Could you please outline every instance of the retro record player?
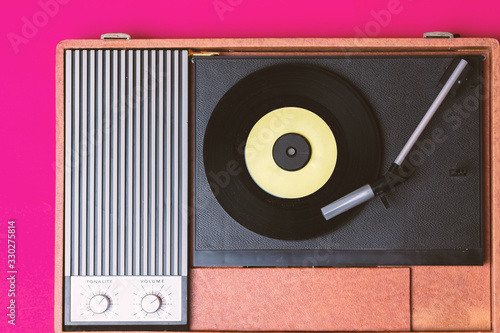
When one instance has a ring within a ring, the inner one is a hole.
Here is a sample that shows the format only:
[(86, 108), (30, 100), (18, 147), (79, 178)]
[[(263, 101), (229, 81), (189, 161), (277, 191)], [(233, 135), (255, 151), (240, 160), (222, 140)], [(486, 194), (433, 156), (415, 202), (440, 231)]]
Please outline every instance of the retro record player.
[(498, 250), (495, 200), (498, 189), (495, 173), (497, 121), (498, 42), (486, 39), (355, 39), (129, 40), (123, 34), (106, 34), (102, 40), (63, 41), (58, 47), (57, 204), (56, 331), (93, 330), (192, 330), (449, 331), (498, 331), (496, 256)]

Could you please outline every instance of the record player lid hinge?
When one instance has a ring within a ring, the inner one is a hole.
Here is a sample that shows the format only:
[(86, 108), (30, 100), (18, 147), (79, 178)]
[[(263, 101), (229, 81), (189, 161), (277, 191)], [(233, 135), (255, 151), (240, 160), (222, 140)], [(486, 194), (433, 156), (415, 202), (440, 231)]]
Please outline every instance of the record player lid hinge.
[(460, 37), (460, 34), (453, 34), (449, 32), (435, 31), (431, 32), (427, 32), (423, 34), (423, 38), (448, 38), (453, 39), (451, 38), (456, 38)]
[(128, 34), (124, 33), (105, 33), (100, 36), (101, 40), (106, 40), (121, 39), (130, 40), (131, 38), (132, 37)]

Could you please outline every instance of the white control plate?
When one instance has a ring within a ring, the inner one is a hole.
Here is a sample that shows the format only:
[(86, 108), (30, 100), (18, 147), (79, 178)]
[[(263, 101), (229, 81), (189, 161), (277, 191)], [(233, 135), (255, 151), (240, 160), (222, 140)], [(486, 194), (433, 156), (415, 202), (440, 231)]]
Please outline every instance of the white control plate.
[(165, 321), (177, 322), (182, 320), (182, 276), (71, 276), (71, 289), (70, 320), (74, 322), (152, 322)]

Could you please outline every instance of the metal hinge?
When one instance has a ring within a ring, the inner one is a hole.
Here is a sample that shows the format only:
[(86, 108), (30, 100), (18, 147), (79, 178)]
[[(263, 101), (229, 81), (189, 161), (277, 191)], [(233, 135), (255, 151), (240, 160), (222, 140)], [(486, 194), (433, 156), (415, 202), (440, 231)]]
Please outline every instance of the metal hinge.
[(435, 31), (433, 32), (427, 32), (423, 34), (423, 38), (457, 38), (461, 36), (458, 34), (453, 34), (449, 32)]
[(125, 33), (106, 33), (101, 35), (101, 40), (115, 39), (119, 39), (130, 40), (131, 38), (131, 36)]

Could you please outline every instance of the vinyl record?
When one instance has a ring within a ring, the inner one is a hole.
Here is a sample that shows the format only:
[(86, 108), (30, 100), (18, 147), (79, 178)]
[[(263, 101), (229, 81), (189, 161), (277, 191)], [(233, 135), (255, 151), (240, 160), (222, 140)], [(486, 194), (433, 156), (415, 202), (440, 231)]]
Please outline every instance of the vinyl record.
[[(212, 113), (205, 132), (203, 155), (207, 179), (217, 200), (223, 208), (237, 223), (263, 236), (285, 240), (310, 238), (326, 232), (343, 222), (351, 214), (345, 214), (326, 222), (319, 209), (357, 188), (372, 181), (378, 176), (381, 158), (381, 148), (379, 131), (373, 112), (360, 94), (348, 82), (331, 72), (320, 67), (298, 64), (289, 64), (270, 67), (258, 71), (237, 82), (221, 99)], [(260, 160), (272, 167), (277, 176), (266, 176), (259, 166), (259, 159), (251, 159), (249, 152), (257, 147), (267, 151)], [(293, 146), (292, 153), (300, 152), (306, 156), (292, 161), (279, 152)], [(280, 191), (280, 183), (288, 182), (286, 190)], [(278, 186), (272, 185), (274, 177)], [(257, 130), (257, 136), (250, 133)], [(278, 151), (273, 154), (271, 147)]]

